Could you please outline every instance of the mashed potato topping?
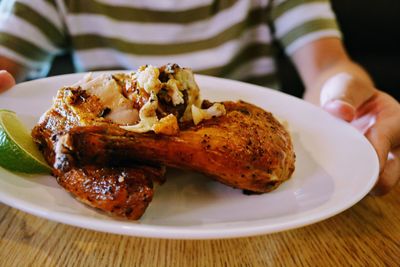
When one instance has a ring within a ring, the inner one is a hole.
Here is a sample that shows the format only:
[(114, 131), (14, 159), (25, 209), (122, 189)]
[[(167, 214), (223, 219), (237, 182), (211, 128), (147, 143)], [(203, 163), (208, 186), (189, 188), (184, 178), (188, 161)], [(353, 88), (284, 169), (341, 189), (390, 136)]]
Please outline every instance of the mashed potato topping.
[(196, 125), (203, 120), (223, 115), (225, 114), (225, 109), (222, 104), (216, 103), (207, 109), (201, 109), (201, 101), (199, 88), (194, 79), (194, 76), (191, 70), (187, 68), (181, 68), (175, 64), (169, 64), (159, 68), (149, 65), (142, 66), (137, 71), (129, 73), (106, 74), (93, 79), (90, 75), (77, 85), (97, 96), (105, 107), (109, 109), (108, 113), (105, 117), (121, 125), (120, 127), (126, 130), (141, 133), (152, 131), (157, 133), (171, 135), (176, 134), (179, 130), (178, 122), (182, 122), (193, 121)]

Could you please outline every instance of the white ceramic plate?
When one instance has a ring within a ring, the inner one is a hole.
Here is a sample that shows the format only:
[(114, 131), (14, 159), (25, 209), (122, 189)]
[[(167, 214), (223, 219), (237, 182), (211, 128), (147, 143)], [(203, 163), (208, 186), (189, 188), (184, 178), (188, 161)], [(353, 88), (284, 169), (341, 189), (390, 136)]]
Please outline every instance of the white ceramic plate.
[[(139, 221), (127, 221), (117, 220), (104, 215), (76, 201), (58, 185), (53, 177), (49, 176), (16, 174), (0, 168), (0, 200), (6, 204), (32, 214), (63, 223), (105, 232), (136, 236), (179, 239), (201, 239), (237, 237), (264, 234), (296, 228), (317, 222), (337, 214), (353, 205), (364, 197), (375, 184), (378, 174), (378, 161), (375, 151), (366, 139), (354, 129), (345, 123), (332, 117), (318, 108), (296, 98), (265, 88), (234, 81), (198, 75), (197, 80), (200, 86), (203, 98), (213, 100), (245, 100), (271, 111), (277, 116), (289, 123), (297, 156), (296, 170), (292, 178), (276, 190), (268, 194), (247, 196), (236, 190), (210, 180), (199, 174), (174, 170), (168, 170), (166, 185), (157, 187), (154, 198), (144, 215)], [(38, 119), (50, 106), (58, 88), (65, 85), (70, 85), (82, 78), (84, 74), (72, 74), (22, 83), (0, 96), (0, 108), (15, 110), (28, 127), (32, 127)]]

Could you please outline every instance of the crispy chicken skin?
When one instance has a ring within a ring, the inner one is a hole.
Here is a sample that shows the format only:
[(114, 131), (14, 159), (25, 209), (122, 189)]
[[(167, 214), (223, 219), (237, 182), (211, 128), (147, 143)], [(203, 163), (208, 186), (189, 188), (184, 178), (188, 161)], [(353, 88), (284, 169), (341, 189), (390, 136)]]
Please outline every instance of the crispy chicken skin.
[[(57, 182), (80, 201), (90, 206), (101, 210), (113, 216), (135, 220), (140, 218), (151, 201), (153, 194), (153, 180), (163, 184), (165, 168), (158, 166), (134, 165), (124, 166), (120, 164), (114, 167), (87, 165), (81, 164), (71, 159), (61, 161), (56, 160), (57, 151), (64, 149), (56, 146), (59, 139), (64, 133), (77, 126), (100, 125), (108, 126), (113, 123), (104, 118), (106, 110), (96, 97), (89, 95), (84, 91), (77, 88), (62, 88), (58, 92), (53, 105), (42, 117), (32, 131), (32, 135), (42, 151), (47, 161), (53, 168), (53, 175), (57, 178)], [(55, 164), (60, 162), (64, 164)]]
[(56, 169), (57, 182), (80, 201), (88, 205), (99, 209), (111, 215), (134, 220), (139, 219), (145, 211), (153, 196), (153, 185), (151, 181), (148, 177), (145, 169), (137, 168), (113, 168), (94, 166), (85, 166), (78, 168), (72, 168), (66, 172), (62, 172)]
[(63, 153), (66, 159), (71, 158), (85, 164), (112, 165), (122, 161), (141, 162), (148, 162), (181, 168), (194, 170), (206, 174), (227, 185), (252, 192), (261, 193), (271, 191), (291, 176), (294, 170), (295, 156), (291, 139), (285, 128), (268, 112), (249, 103), (240, 101), (238, 102), (223, 102), (226, 109), (226, 115), (203, 121), (195, 126), (192, 122), (181, 125), (179, 134), (173, 136), (159, 135), (150, 132), (140, 134), (126, 131), (118, 127), (101, 125), (85, 127), (76, 127), (70, 130), (60, 141), (65, 149)]

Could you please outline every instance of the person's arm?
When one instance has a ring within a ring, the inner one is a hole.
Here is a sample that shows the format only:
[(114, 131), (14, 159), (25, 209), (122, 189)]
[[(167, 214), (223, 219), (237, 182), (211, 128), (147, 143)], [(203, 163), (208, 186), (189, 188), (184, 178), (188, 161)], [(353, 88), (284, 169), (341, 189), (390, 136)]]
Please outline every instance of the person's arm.
[(358, 65), (349, 58), (339, 38), (324, 38), (309, 43), (300, 48), (293, 53), (292, 59), (306, 87), (304, 98), (315, 104), (321, 104), (325, 110), (338, 117), (350, 122), (365, 134), (376, 150), (380, 161), (380, 177), (374, 191), (377, 195), (386, 193), (400, 181), (400, 105), (396, 100), (387, 94), (376, 89), (369, 75)]
[(26, 69), (21, 65), (5, 57), (0, 57), (0, 93), (10, 88), (15, 85), (16, 81), (23, 81), (26, 77)]

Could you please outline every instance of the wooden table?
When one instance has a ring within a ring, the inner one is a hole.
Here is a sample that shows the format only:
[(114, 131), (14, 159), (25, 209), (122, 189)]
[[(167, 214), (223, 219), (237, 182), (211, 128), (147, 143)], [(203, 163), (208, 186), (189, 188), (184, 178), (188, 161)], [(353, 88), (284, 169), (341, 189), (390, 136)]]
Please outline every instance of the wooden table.
[(368, 196), (348, 210), (334, 217), (319, 223), (298, 229), (274, 234), (245, 238), (218, 240), (173, 240), (140, 238), (101, 233), (69, 226), (39, 218), (0, 204), (0, 266), (188, 266), (327, 266), (400, 266), (400, 185), (389, 194), (383, 197)]

